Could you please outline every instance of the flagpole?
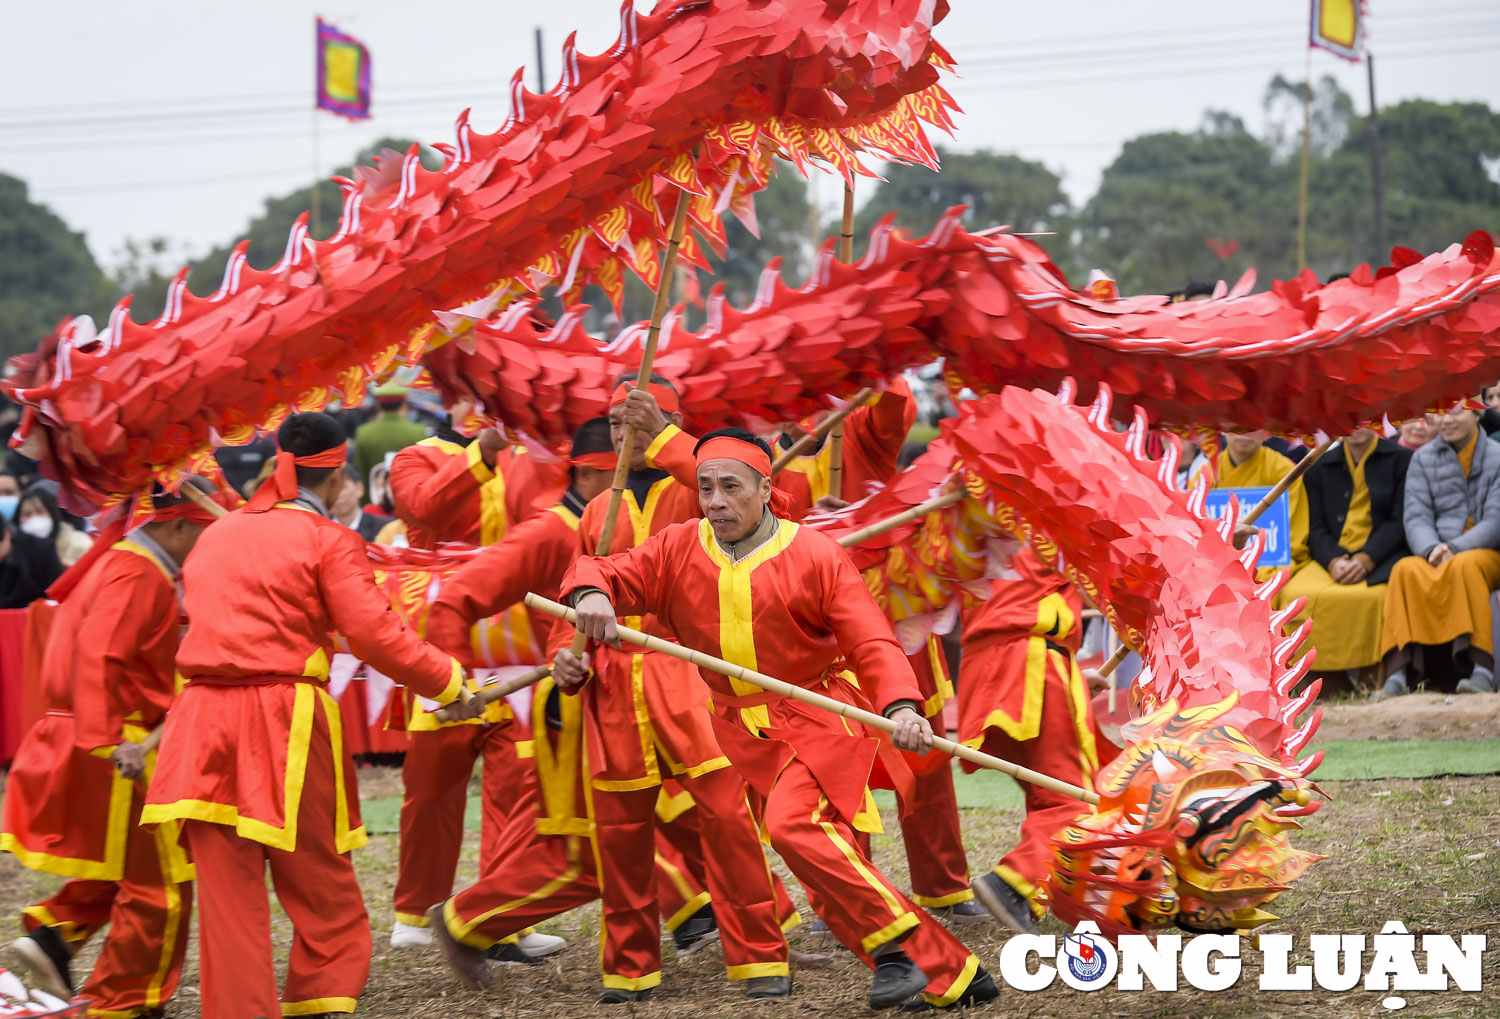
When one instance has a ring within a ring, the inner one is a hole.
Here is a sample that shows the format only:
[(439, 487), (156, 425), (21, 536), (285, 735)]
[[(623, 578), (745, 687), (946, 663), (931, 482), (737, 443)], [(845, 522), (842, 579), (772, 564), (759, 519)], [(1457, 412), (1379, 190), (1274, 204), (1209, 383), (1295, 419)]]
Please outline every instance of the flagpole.
[(1373, 54), (1367, 51), (1366, 55), (1369, 104), (1370, 151), (1373, 197), (1375, 256), (1377, 265), (1384, 263), (1390, 255), (1386, 247), (1382, 174), (1378, 108), (1376, 97)]
[(321, 240), (320, 219), (319, 156), (319, 133), (318, 108), (315, 103), (312, 112), (312, 166), (311, 229), (310, 236), (315, 240)]
[(1307, 48), (1303, 111), (1304, 115), (1304, 125), (1302, 143), (1299, 195), (1299, 212), (1297, 250), (1297, 271), (1299, 272), (1307, 266), (1306, 248), (1310, 135), (1310, 109), (1313, 84), (1311, 78), (1312, 47), (1309, 41)]

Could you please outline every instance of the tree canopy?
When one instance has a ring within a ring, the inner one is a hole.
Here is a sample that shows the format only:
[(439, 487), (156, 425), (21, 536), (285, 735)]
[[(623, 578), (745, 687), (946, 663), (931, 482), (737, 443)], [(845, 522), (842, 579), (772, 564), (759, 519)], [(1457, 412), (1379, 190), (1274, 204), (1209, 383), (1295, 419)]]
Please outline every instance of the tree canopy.
[(67, 315), (89, 313), (97, 318), (108, 311), (111, 289), (80, 233), (72, 231), (52, 210), (31, 200), (25, 182), (0, 173), (0, 355), (8, 357), (33, 348)]

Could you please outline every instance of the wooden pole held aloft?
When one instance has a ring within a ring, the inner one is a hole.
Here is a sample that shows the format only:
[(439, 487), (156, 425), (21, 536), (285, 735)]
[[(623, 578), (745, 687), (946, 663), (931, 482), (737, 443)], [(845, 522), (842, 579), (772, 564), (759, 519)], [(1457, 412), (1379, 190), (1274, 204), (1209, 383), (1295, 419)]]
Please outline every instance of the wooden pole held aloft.
[(1330, 449), (1341, 440), (1330, 439), (1311, 450), (1308, 455), (1294, 465), (1291, 471), (1276, 484), (1239, 522), (1245, 525), (1253, 524), (1289, 487), (1299, 479)]
[(899, 513), (854, 532), (839, 539), (839, 544), (845, 548), (853, 547), (865, 541), (916, 520), (934, 511), (953, 505), (964, 498), (965, 492), (959, 489), (935, 497)]
[[(895, 724), (882, 716), (660, 638), (619, 625), (617, 629), (620, 639), (687, 662), (701, 668), (734, 678), (780, 695), (822, 708), (872, 728), (887, 732), (894, 731)], [(1096, 793), (937, 736), (932, 739), (934, 748), (962, 759), (1091, 804), (1097, 804), (1100, 800)], [(525, 599), (526, 607), (576, 624), (576, 611), (530, 592)]]
[(832, 412), (823, 419), (812, 432), (807, 433), (778, 455), (772, 466), (773, 475), (785, 468), (790, 462), (814, 448), (837, 426), (872, 395), (874, 389), (864, 388), (855, 394), (844, 408)]

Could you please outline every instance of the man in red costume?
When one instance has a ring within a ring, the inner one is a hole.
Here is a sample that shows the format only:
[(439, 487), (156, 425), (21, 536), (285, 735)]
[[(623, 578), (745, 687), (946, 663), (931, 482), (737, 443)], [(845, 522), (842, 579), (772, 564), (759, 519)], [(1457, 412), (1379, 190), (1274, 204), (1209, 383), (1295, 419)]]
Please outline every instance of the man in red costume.
[[(890, 743), (874, 739), (844, 718), (712, 673), (702, 672), (712, 692), (712, 720), (719, 742), (760, 801), (764, 831), (838, 938), (875, 970), (870, 1006), (959, 1007), (992, 999), (999, 991), (969, 951), (890, 884), (859, 848), (856, 831), (880, 830), (867, 781), (876, 756), (909, 794), (911, 777), (894, 748), (921, 751), (931, 747), (931, 726), (917, 710), (920, 700), (909, 662), (846, 554), (833, 541), (771, 512), (770, 447), (741, 429), (724, 429), (706, 436), (693, 450), (703, 519), (669, 526), (638, 547), (604, 558), (581, 558), (563, 579), (562, 596), (577, 607), (579, 633), (616, 645), (616, 613), (649, 615), (650, 628), (746, 668), (772, 667), (786, 681), (882, 712), (896, 724)], [(563, 648), (554, 659), (554, 674), (560, 685), (583, 683), (593, 663)], [(849, 681), (846, 665), (861, 677), (857, 688)]]
[[(1102, 734), (1093, 715), (1088, 688), (1074, 659), (1082, 639), (1082, 601), (1076, 589), (1055, 570), (1044, 565), (1028, 545), (1011, 559), (1015, 578), (994, 580), (990, 598), (966, 611), (964, 620), (959, 735), (964, 744), (1076, 785), (1091, 788), (1095, 773), (1119, 752)], [(1026, 810), (1018, 844), (991, 871), (973, 880), (977, 899), (1004, 924), (1020, 933), (1036, 933), (1034, 919), (1045, 913), (1045, 880), (1054, 865), (1050, 839), (1082, 810), (1077, 800), (1021, 781)]]
[[(154, 761), (139, 746), (149, 730), (160, 723), (175, 695), (174, 662), (180, 627), (178, 579), (183, 561), (213, 516), (183, 496), (156, 493), (150, 521), (126, 533), (124, 521), (101, 535), (89, 553), (51, 587), (49, 594), (60, 602), (43, 657), (41, 683), (47, 711), (23, 739), (10, 773), (0, 820), (0, 848), (15, 854), (26, 866), (70, 878), (55, 895), (22, 911), (27, 934), (12, 946), (42, 989), (67, 1000), (75, 994), (68, 962), (87, 938), (107, 924), (110, 928), (95, 967), (80, 993), (90, 1001), (90, 1014), (122, 1017), (158, 1016), (177, 988), (188, 939), (191, 902), (190, 870), (174, 823), (150, 829), (139, 826), (146, 782)], [(183, 482), (208, 492), (207, 482), (191, 477)]]
[[(900, 451), (916, 419), (917, 407), (905, 377), (897, 376), (887, 391), (870, 397), (845, 418), (840, 491), (831, 491), (831, 443), (826, 440), (810, 454), (793, 458), (773, 479), (774, 488), (787, 494), (790, 518), (799, 520), (813, 507), (838, 508), (866, 497), (872, 485), (888, 483), (897, 470)], [(914, 768), (915, 782), (907, 812), (900, 819), (915, 902), (942, 917), (963, 922), (985, 919), (987, 913), (973, 901), (950, 760)], [(925, 647), (910, 657), (922, 701), (922, 713), (929, 719), (939, 718), (954, 692), (940, 640), (930, 636)], [(784, 452), (807, 432), (796, 426), (784, 426), (778, 445)], [(814, 935), (827, 930), (821, 919), (813, 925)]]
[[(599, 680), (582, 692), (592, 796), (600, 856), (604, 936), (602, 959), (605, 1004), (644, 1000), (660, 981), (660, 950), (654, 870), (655, 810), (663, 778), (673, 776), (692, 795), (704, 842), (706, 874), (730, 979), (744, 981), (747, 997), (784, 997), (790, 989), (787, 945), (778, 918), (773, 884), (760, 839), (745, 802), (746, 787), (717, 746), (704, 708), (709, 693), (690, 666), (662, 655), (609, 652), (599, 666)], [(609, 416), (617, 451), (628, 422), (638, 430), (618, 520), (609, 547), (617, 552), (634, 548), (665, 527), (698, 516), (691, 438), (681, 431), (676, 392), (667, 380), (655, 375), (645, 389), (633, 388), (634, 376), (625, 376), (612, 399)], [(581, 521), (575, 555), (590, 555), (599, 547), (610, 496), (602, 495), (591, 501)], [(552, 634), (555, 647), (568, 643), (573, 630), (561, 625)], [(648, 630), (657, 624), (649, 618), (632, 620)]]
[[(339, 709), (325, 689), (336, 631), (360, 658), (443, 705), (465, 696), (459, 662), (424, 643), (403, 625), (376, 585), (359, 535), (327, 517), (345, 479), (346, 441), (337, 419), (321, 413), (291, 415), (279, 429), (276, 468), (247, 506), (219, 520), (196, 548), (184, 569), (188, 626), (176, 660), (186, 684), (169, 717), (142, 823), (182, 822), (198, 876), (202, 1015), (207, 1019), (353, 1012), (369, 973), (370, 927), (349, 852), (365, 842), (354, 779), (342, 741)], [(265, 884), (267, 864), (279, 900), (295, 928), (284, 991), (278, 997)]]
[[(516, 794), (530, 767), (531, 732), (504, 699), (490, 704), (480, 718), (440, 723), (426, 704), (411, 696), (402, 699), (403, 723), (409, 738), (404, 767), (397, 884), (393, 892), (395, 919), (390, 938), (392, 947), (413, 947), (432, 944), (426, 911), (451, 895), (461, 851), (468, 784), (477, 760), (483, 758), (484, 808), (481, 822), (480, 870), (492, 867), (501, 831), (516, 814), (525, 814)], [(452, 408), (452, 422), (433, 437), (401, 450), (391, 462), (390, 480), (396, 511), (407, 527), (408, 543), (424, 549), (448, 542), (489, 546), (503, 539), (515, 526), (557, 502), (564, 465), (543, 464), (523, 449), (511, 448), (496, 428), (486, 428), (471, 440), (454, 429), (467, 413), (467, 403)], [(527, 931), (494, 947), (494, 959), (506, 963), (531, 961), (561, 951), (566, 943), (563, 938)], [(535, 630), (526, 612), (514, 611), (504, 621), (518, 647), (530, 646), (539, 658), (549, 630)]]

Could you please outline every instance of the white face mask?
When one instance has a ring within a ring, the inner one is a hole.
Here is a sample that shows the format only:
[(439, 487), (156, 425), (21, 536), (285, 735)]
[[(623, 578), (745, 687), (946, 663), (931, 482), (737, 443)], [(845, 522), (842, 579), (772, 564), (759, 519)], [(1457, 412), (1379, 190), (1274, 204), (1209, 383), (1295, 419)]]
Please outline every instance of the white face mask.
[(42, 515), (28, 518), (20, 523), (19, 528), (23, 532), (39, 539), (47, 539), (53, 536), (54, 528), (54, 521), (50, 516)]

